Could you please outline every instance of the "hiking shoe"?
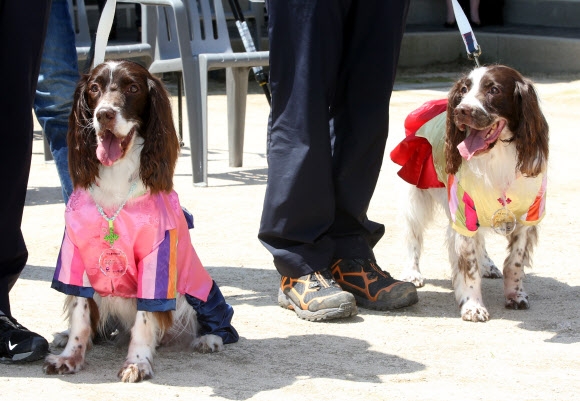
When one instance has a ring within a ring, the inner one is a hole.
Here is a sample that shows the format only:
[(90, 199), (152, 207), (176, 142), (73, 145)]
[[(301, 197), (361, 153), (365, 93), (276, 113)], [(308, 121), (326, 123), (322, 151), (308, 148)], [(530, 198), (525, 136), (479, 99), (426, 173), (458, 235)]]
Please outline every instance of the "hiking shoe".
[(4, 315), (0, 315), (0, 362), (26, 362), (39, 360), (47, 354), (48, 350), (48, 341), (41, 336), (30, 331), (19, 323), (13, 318)]
[(349, 317), (357, 314), (357, 309), (355, 300), (352, 294), (344, 291), (337, 285), (330, 272), (327, 268), (326, 270), (305, 275), (298, 278), (293, 278), (282, 276), (278, 297), (278, 302), (281, 307), (295, 311), (299, 318), (310, 321), (328, 320), (332, 319)]
[(332, 274), (339, 285), (345, 290), (353, 294), (356, 300), (358, 306), (369, 309), (378, 310), (387, 310), (400, 308), (412, 305), (418, 302), (418, 295), (414, 284), (407, 282), (396, 280), (387, 272), (383, 271), (374, 261), (366, 259), (336, 259), (331, 268)]

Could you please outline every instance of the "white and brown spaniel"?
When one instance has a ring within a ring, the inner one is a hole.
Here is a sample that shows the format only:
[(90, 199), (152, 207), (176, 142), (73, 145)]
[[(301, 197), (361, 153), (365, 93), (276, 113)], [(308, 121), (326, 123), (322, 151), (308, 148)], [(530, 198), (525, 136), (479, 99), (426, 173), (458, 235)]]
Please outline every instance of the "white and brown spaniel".
[(425, 283), (419, 268), (424, 230), (433, 216), (436, 204), (442, 206), (450, 222), (446, 236), (454, 290), (462, 318), (468, 321), (487, 321), (490, 317), (483, 301), (481, 290), (481, 277), (502, 277), (501, 273), (488, 256), (485, 247), (483, 232), (491, 230), (508, 237), (508, 255), (504, 262), (503, 277), (506, 308), (529, 309), (528, 296), (524, 289), (524, 266), (530, 266), (532, 253), (538, 238), (537, 225), (544, 215), (546, 194), (546, 177), (548, 158), (548, 125), (540, 109), (537, 94), (531, 82), (514, 69), (499, 64), (475, 69), (455, 83), (446, 99), (426, 103), (407, 117), (405, 124), (407, 137), (391, 153), (391, 159), (402, 167), (398, 174), (411, 184), (406, 212), (407, 233), (406, 238), (409, 260), (402, 274), (402, 278), (420, 287)]
[(81, 79), (75, 91), (73, 109), (70, 115), (68, 137), (70, 174), (75, 188), (65, 211), (65, 233), (54, 276), (52, 286), (67, 295), (65, 306), (69, 321), (69, 330), (55, 336), (54, 344), (65, 347), (60, 355), (51, 354), (46, 359), (43, 370), (48, 374), (63, 374), (79, 372), (85, 364), (85, 354), (95, 336), (107, 338), (112, 331), (126, 333), (130, 338), (127, 357), (118, 374), (121, 381), (134, 382), (153, 377), (152, 359), (157, 346), (168, 343), (190, 346), (202, 353), (223, 350), (223, 344), (237, 341), (239, 336), (231, 324), (233, 309), (225, 301), (217, 285), (203, 267), (191, 243), (189, 231), (193, 224), (192, 216), (181, 207), (173, 186), (173, 175), (179, 152), (179, 144), (173, 122), (169, 97), (161, 81), (138, 64), (127, 61), (108, 61), (96, 67)]

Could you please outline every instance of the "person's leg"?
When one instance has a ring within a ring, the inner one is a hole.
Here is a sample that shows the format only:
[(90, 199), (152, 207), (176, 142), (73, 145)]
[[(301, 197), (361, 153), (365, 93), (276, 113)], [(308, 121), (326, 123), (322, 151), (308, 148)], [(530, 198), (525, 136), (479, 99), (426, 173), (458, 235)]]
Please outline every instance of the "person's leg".
[(336, 199), (335, 221), (330, 232), (336, 246), (334, 258), (374, 258), (372, 249), (384, 232), (384, 226), (368, 220), (366, 213), (373, 195), (381, 167), (388, 134), (389, 108), (391, 94), (394, 83), (408, 2), (395, 2), (379, 0), (369, 0), (364, 2), (359, 2), (350, 19), (349, 29), (345, 36), (349, 38), (345, 46), (344, 65), (332, 109), (334, 133), (336, 137), (333, 156)]
[(351, 316), (357, 313), (354, 297), (340, 288), (335, 282), (329, 270), (334, 250), (333, 240), (325, 235), (334, 220), (334, 189), (332, 179), (332, 154), (329, 121), (329, 105), (334, 92), (339, 66), (341, 62), (343, 21), (351, 2), (335, 2), (304, 0), (274, 1), (268, 2), (270, 48), (270, 81), (272, 92), (272, 104), (268, 134), (268, 180), (259, 234), (259, 238), (274, 257), (274, 264), (282, 277), (278, 300), (281, 306), (295, 311), (301, 319), (324, 320)]
[(480, 19), (479, 12), (480, 0), (470, 0), (470, 12), (471, 22), (477, 26), (481, 25), (481, 21)]
[(260, 240), (273, 255), (275, 266), (282, 275), (296, 277), (324, 269), (330, 265), (334, 250), (333, 242), (324, 235), (334, 220), (334, 190), (332, 180), (332, 161), (329, 122), (329, 107), (341, 58), (343, 12), (338, 4), (343, 2), (326, 2), (303, 0), (273, 1), (268, 2), (270, 49), (270, 81), (272, 92), (272, 105), (268, 133), (268, 180), (259, 235)]
[(10, 304), (9, 293), (26, 263), (28, 254), (20, 226), (25, 202), (32, 150), (33, 117), (31, 112), (50, 6), (50, 0), (31, 0), (26, 2), (7, 0), (0, 0), (0, 48), (3, 54), (9, 57), (10, 62), (0, 63), (0, 75), (7, 77), (0, 98), (0, 118), (3, 122), (0, 133), (3, 139), (3, 145), (0, 149), (0, 179), (5, 184), (5, 189), (0, 197), (0, 210), (2, 225), (2, 241), (0, 241), (0, 361), (25, 361), (38, 359), (44, 355), (48, 349), (48, 344), (44, 338), (29, 331), (14, 320)]
[(72, 108), (73, 95), (79, 76), (75, 43), (75, 36), (67, 0), (53, 0), (51, 10), (40, 70), (34, 105), (35, 114), (49, 143), (62, 186), (63, 198), (66, 204), (73, 189), (68, 169), (68, 149), (66, 140), (68, 128), (68, 118)]
[(455, 16), (452, 4), (452, 0), (446, 0), (446, 18), (445, 27), (452, 27), (456, 24), (455, 20)]
[(414, 284), (395, 280), (377, 266), (372, 249), (385, 232), (384, 226), (368, 219), (367, 211), (374, 192), (382, 164), (388, 133), (390, 99), (393, 87), (409, 2), (376, 0), (357, 1), (348, 18), (342, 68), (338, 86), (331, 110), (335, 139), (333, 158), (336, 207), (334, 223), (329, 231), (335, 245), (334, 258), (341, 260), (332, 265), (335, 278), (342, 288), (353, 293), (359, 306), (375, 309), (392, 309), (407, 306), (418, 301)]
[(4, 144), (0, 149), (0, 180), (5, 183), (6, 189), (0, 197), (0, 212), (2, 216), (2, 241), (0, 241), (0, 309), (9, 316), (11, 312), (8, 299), (8, 293), (26, 263), (27, 251), (20, 227), (24, 206), (31, 160), (33, 123), (31, 110), (36, 86), (47, 19), (51, 0), (35, 0), (31, 2), (16, 2), (8, 0), (1, 0), (0, 5), (0, 45), (3, 54), (8, 55), (11, 61), (0, 63), (0, 75), (8, 77), (0, 96), (0, 117), (3, 123), (0, 129)]

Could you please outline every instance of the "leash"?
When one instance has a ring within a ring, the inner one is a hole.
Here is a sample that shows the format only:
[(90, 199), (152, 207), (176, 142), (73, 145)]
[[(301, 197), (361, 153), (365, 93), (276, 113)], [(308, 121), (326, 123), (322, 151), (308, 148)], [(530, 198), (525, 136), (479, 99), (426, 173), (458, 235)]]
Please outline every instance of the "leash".
[[(232, 12), (234, 16), (236, 25), (246, 52), (256, 52), (256, 48), (251, 35), (238, 0), (228, 0)], [(252, 67), (254, 75), (257, 82), (263, 90), (269, 104), (271, 104), (271, 94), (268, 85), (268, 78), (261, 66)]]
[(478, 44), (472, 29), (466, 16), (463, 10), (459, 4), (457, 0), (452, 0), (452, 4), (456, 22), (460, 32), (465, 45), (467, 51), (468, 59), (475, 61), (477, 67), (480, 67), (479, 59), (477, 58), (482, 54), (481, 48)]

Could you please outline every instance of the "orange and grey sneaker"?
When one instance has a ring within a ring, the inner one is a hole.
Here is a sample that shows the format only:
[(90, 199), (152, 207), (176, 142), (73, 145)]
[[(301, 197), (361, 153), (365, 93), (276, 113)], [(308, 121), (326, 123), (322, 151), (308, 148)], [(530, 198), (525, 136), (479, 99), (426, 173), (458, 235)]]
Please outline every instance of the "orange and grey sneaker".
[(356, 300), (358, 306), (369, 309), (378, 310), (387, 310), (396, 309), (412, 305), (418, 302), (418, 295), (414, 284), (407, 282), (396, 280), (387, 272), (383, 271), (374, 261), (366, 259), (336, 259), (332, 265), (331, 270), (335, 279), (342, 289), (353, 294)]
[(310, 321), (328, 320), (353, 316), (358, 312), (355, 299), (351, 293), (342, 290), (336, 283), (329, 269), (305, 275), (298, 278), (293, 278), (282, 276), (278, 297), (278, 302), (281, 307), (295, 311), (299, 318)]

